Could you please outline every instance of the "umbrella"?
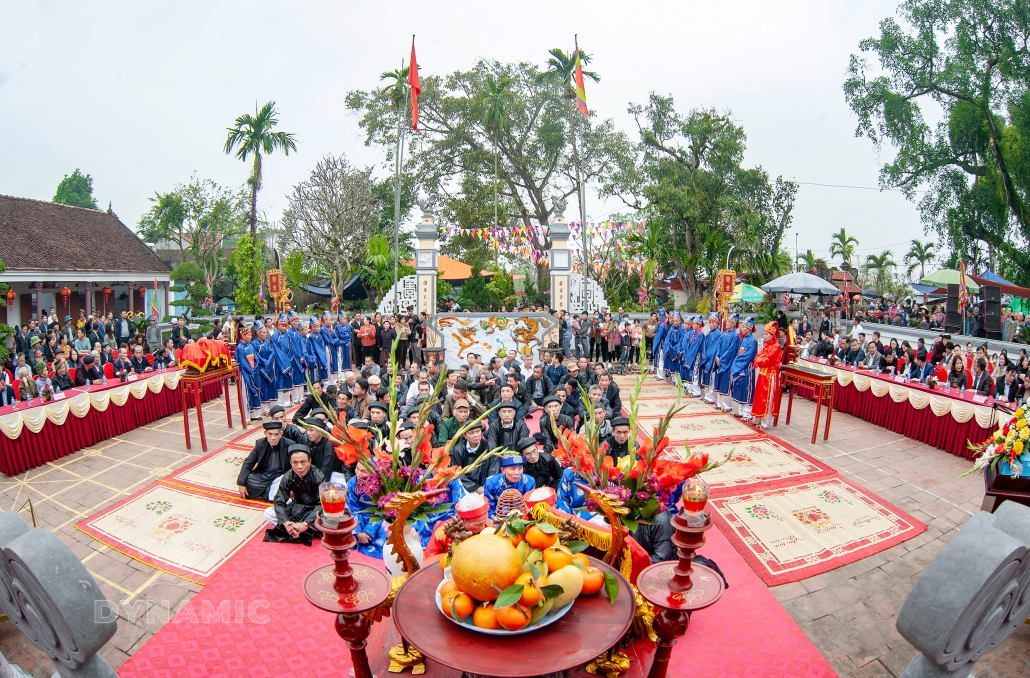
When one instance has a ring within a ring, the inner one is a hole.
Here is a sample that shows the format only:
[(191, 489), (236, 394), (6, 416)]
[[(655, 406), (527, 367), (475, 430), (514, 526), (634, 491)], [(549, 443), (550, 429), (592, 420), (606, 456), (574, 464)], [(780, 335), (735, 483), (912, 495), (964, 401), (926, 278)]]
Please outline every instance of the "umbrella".
[(876, 298), (882, 296), (876, 289), (866, 289), (861, 292), (863, 297)]
[(999, 283), (1007, 285), (1014, 285), (1011, 282), (1003, 278), (999, 275), (993, 272), (988, 270), (978, 277), (992, 282)]
[(817, 276), (802, 272), (795, 272), (780, 277), (761, 286), (766, 292), (777, 293), (811, 294), (832, 295), (836, 296), (841, 293), (837, 287)]
[(730, 302), (737, 303), (737, 302), (760, 303), (764, 301), (766, 295), (761, 289), (744, 283), (736, 285), (733, 294), (730, 299)]
[[(959, 271), (952, 269), (942, 269), (933, 272), (920, 280), (920, 283), (926, 285), (934, 284), (940, 287), (946, 287), (950, 284), (960, 284), (960, 275)], [(965, 281), (969, 293), (974, 294), (979, 291), (979, 285), (966, 274)]]

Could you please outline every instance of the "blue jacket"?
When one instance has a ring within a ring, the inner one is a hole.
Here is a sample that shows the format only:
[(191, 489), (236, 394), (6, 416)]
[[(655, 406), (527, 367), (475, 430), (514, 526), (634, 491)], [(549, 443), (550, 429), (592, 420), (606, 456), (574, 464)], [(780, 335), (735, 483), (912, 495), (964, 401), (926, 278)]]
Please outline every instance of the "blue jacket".
[(758, 345), (753, 333), (741, 338), (738, 349), (738, 353), (733, 361), (731, 376), (740, 375), (751, 367), (758, 352)]
[(668, 323), (664, 322), (659, 322), (653, 342), (653, 350), (657, 353), (662, 346), (664, 338), (667, 333), (669, 328)]
[[(914, 360), (909, 364), (908, 375), (911, 379), (921, 382), (925, 382), (927, 378), (934, 373), (935, 369), (932, 363), (928, 359), (921, 371), (917, 364)], [(971, 376), (968, 383), (972, 383), (972, 378)]]
[(355, 535), (362, 533), (368, 534), (372, 540), (367, 544), (357, 543), (357, 550), (364, 555), (382, 559), (382, 551), (389, 536), (383, 521), (372, 521), (371, 515), (362, 511), (373, 506), (368, 497), (357, 494), (356, 489), (357, 476), (352, 476), (347, 483), (348, 489), (346, 499), (347, 511), (357, 520), (358, 524), (354, 531)]
[(566, 468), (563, 472), (559, 486), (556, 501), (556, 508), (567, 513), (578, 515), (585, 519), (589, 519), (594, 514), (586, 510), (586, 498), (584, 492), (572, 483), (583, 481), (573, 468)]
[(484, 484), (483, 488), (485, 497), (489, 503), (489, 518), (493, 520), (495, 513), (497, 500), (503, 491), (513, 488), (524, 494), (524, 493), (536, 488), (534, 477), (524, 473), (516, 485), (509, 484), (502, 471), (488, 478)]
[(546, 368), (545, 374), (556, 387), (559, 384), (560, 380), (568, 374), (568, 370), (564, 365), (560, 364), (556, 367), (552, 364)]
[(735, 330), (730, 330), (722, 333), (719, 346), (718, 355), (720, 362), (719, 374), (724, 374), (730, 370), (737, 355), (740, 342), (740, 334)]
[(682, 326), (670, 326), (665, 337), (665, 354), (667, 358), (678, 359), (679, 353), (679, 345), (682, 339), (683, 333)]
[[(235, 359), (239, 367), (242, 377), (247, 388), (251, 395), (258, 395), (259, 387), (255, 377), (260, 368), (260, 360), (254, 342), (246, 343), (241, 341), (237, 346), (234, 353)], [(248, 356), (253, 356), (253, 367), (248, 359)]]
[(296, 328), (291, 327), (285, 334), (289, 343), (290, 356), (293, 369), (298, 373), (303, 373), (308, 366), (307, 361), (308, 354), (307, 345), (307, 341)]
[(685, 326), (678, 346), (677, 353), (681, 359), (685, 360), (687, 348), (695, 333), (692, 327), (687, 327)]
[(719, 349), (722, 332), (718, 329), (712, 329), (705, 337), (704, 342), (702, 362), (706, 370), (710, 372), (714, 366), (714, 361)]
[(322, 368), (326, 368), (326, 344), (321, 330), (316, 332), (312, 331), (308, 336), (309, 350), (313, 356), (318, 366)]
[(689, 341), (684, 344), (684, 364), (692, 366), (703, 348), (705, 337), (701, 331), (697, 331), (692, 333)]
[(338, 341), (337, 345), (349, 350), (352, 340), (352, 332), (349, 324), (340, 322), (336, 325), (335, 332)]
[(253, 342), (258, 348), (258, 353), (261, 373), (264, 378), (277, 386), (277, 381), (278, 370), (273, 343), (269, 340), (262, 341), (256, 338)]
[(293, 363), (292, 360), (292, 349), (290, 337), (288, 332), (277, 332), (269, 339), (272, 346), (274, 358), (276, 365), (277, 373), (283, 375), (288, 375), (292, 374)]

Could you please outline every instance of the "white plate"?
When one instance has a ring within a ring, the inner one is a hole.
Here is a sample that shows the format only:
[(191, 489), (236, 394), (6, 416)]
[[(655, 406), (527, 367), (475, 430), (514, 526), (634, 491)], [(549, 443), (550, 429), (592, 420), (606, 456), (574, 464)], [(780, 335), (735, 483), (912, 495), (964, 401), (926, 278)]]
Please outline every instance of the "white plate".
[(451, 622), (480, 633), (499, 636), (509, 636), (525, 634), (547, 626), (564, 616), (571, 608), (574, 601), (558, 609), (551, 609), (544, 617), (534, 624), (530, 624), (518, 630), (494, 629), (487, 629), (478, 627), (473, 624), (471, 615), (460, 620), (455, 620), (443, 612), (440, 590), (449, 579), (444, 579), (438, 586), (435, 593), (436, 604), (442, 615)]

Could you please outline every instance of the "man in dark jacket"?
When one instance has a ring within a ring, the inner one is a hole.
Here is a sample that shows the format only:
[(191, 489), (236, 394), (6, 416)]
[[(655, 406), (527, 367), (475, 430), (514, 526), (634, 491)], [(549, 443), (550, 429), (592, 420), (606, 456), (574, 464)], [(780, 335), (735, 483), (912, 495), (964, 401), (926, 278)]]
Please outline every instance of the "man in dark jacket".
[(95, 357), (91, 354), (86, 354), (83, 358), (82, 363), (76, 370), (76, 376), (75, 380), (76, 386), (86, 386), (88, 381), (91, 384), (97, 384), (102, 382), (103, 376), (95, 361)]
[(663, 511), (647, 522), (641, 521), (638, 525), (637, 531), (633, 533), (634, 538), (649, 555), (652, 563), (676, 559), (676, 551), (671, 540), (676, 531), (671, 525), (671, 517), (668, 511)]
[(283, 423), (276, 421), (268, 421), (263, 424), (265, 437), (256, 441), (253, 449), (243, 463), (237, 482), (240, 496), (245, 499), (271, 500), (278, 489), (274, 482), (290, 468), (288, 449), (295, 442), (282, 436)]
[(613, 382), (611, 375), (607, 373), (603, 373), (599, 377), (598, 383), (602, 389), (602, 398), (607, 401), (614, 416), (618, 416), (622, 409), (622, 405), (619, 386)]
[(534, 478), (537, 487), (543, 487), (548, 486), (556, 489), (562, 477), (563, 468), (551, 454), (539, 450), (535, 437), (527, 437), (517, 442), (518, 450), (524, 461), (524, 473)]
[(325, 478), (317, 467), (312, 465), (311, 454), (307, 446), (302, 444), (293, 444), (288, 449), (290, 469), (285, 472), (279, 485), (271, 507), (265, 511), (266, 521), (273, 525), (264, 535), (264, 541), (283, 543), (300, 543), (310, 547), (314, 537), (321, 537), (320, 533), (314, 526), (320, 504), (319, 487)]
[(344, 484), (354, 473), (353, 469), (347, 468), (336, 454), (334, 446), (326, 435), (330, 428), (328, 423), (319, 418), (312, 417), (304, 422), (308, 427), (304, 429), (306, 437), (303, 441), (309, 449), (312, 464), (320, 471), (326, 480), (333, 480), (332, 476), (334, 473), (339, 474), (335, 481)]
[(525, 389), (528, 395), (532, 400), (535, 405), (539, 406), (543, 404), (543, 400), (554, 393), (554, 383), (544, 374), (542, 365), (538, 365), (533, 368), (531, 376), (526, 380)]
[[(490, 450), (485, 439), (485, 424), (480, 421), (480, 425), (471, 427), (464, 435), (464, 439), (458, 442), (451, 451), (452, 465), (463, 467), (471, 466), (480, 456)], [(498, 471), (498, 460), (494, 458), (487, 461), (471, 472), (461, 477), (460, 481), (467, 492), (478, 492), (482, 495), (484, 482)]]
[(635, 444), (630, 441), (630, 431), (629, 420), (627, 417), (617, 416), (612, 421), (612, 434), (605, 440), (608, 444), (608, 452), (612, 456), (613, 460), (617, 461), (626, 456), (631, 454), (635, 454), (636, 448)]
[(516, 404), (511, 401), (503, 401), (498, 408), (498, 419), (490, 423), (487, 435), (487, 449), (499, 448), (515, 451), (518, 441), (530, 436), (529, 430), (524, 420), (516, 419)]
[(540, 422), (540, 431), (534, 436), (543, 446), (545, 452), (550, 453), (558, 447), (558, 441), (552, 426), (552, 420), (559, 429), (564, 428), (571, 431), (575, 429), (573, 417), (562, 413), (562, 401), (557, 395), (551, 395), (543, 401), (544, 412)]

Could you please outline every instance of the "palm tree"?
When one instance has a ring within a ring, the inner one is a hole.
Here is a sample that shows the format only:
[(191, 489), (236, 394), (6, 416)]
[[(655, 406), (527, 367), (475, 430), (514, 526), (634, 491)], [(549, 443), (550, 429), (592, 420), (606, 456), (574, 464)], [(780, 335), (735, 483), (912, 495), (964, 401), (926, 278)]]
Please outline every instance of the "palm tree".
[(483, 125), (490, 132), (494, 143), (494, 228), (498, 226), (498, 134), (507, 127), (509, 120), (509, 109), (512, 94), (510, 88), (514, 82), (513, 78), (507, 76), (496, 79), (490, 73), (486, 77), (486, 89), (479, 95), (485, 108), (483, 115)]
[[(576, 92), (574, 80), (576, 65), (576, 53), (567, 54), (561, 48), (554, 48), (548, 51), (551, 56), (546, 63), (547, 70), (537, 75), (538, 82), (553, 84), (563, 88), (563, 96), (568, 100), (569, 108), (570, 126), (577, 190), (580, 199), (579, 203), (582, 211), (583, 200), (579, 158), (575, 131), (577, 110), (576, 101)], [(600, 77), (596, 72), (584, 70), (583, 77), (599, 83)], [(588, 54), (580, 50), (579, 55), (582, 64), (588, 64), (591, 59)], [(585, 265), (589, 276), (590, 263), (589, 256), (584, 252)], [(581, 214), (581, 221), (585, 221), (586, 214)], [(583, 224), (584, 234), (586, 228)]]
[(656, 279), (661, 261), (668, 256), (667, 235), (661, 224), (649, 220), (641, 233), (632, 233), (626, 238), (629, 245), (628, 252), (632, 257), (644, 259), (644, 263), (642, 281), (652, 281)]
[(929, 242), (923, 243), (916, 239), (912, 239), (909, 251), (904, 255), (904, 261), (908, 266), (907, 273), (910, 278), (915, 269), (918, 267), (920, 271), (920, 281), (925, 275), (925, 265), (932, 263), (936, 256), (935, 250), (936, 246), (933, 242)]
[(829, 252), (831, 256), (839, 256), (842, 260), (842, 268), (847, 269), (851, 268), (851, 260), (856, 252), (856, 247), (859, 243), (858, 239), (848, 235), (843, 227), (840, 231), (834, 234), (831, 238), (831, 242)]
[(868, 255), (866, 262), (866, 267), (870, 272), (874, 271), (875, 287), (878, 293), (882, 294), (888, 291), (892, 272), (897, 265), (890, 250), (884, 250), (878, 255)]
[(253, 242), (257, 242), (256, 228), (257, 220), (257, 194), (261, 186), (262, 170), (262, 154), (270, 154), (279, 149), (287, 156), (291, 150), (296, 150), (296, 142), (293, 134), (285, 132), (273, 132), (272, 130), (278, 123), (277, 113), (274, 102), (269, 101), (253, 116), (246, 114), (237, 117), (233, 127), (227, 129), (229, 133), (224, 148), (226, 154), (231, 154), (234, 150), (239, 160), (246, 161), (250, 155), (254, 156), (253, 174), (248, 181), (251, 185), (251, 207), (249, 216), (250, 232)]
[(394, 252), (389, 237), (384, 234), (378, 234), (370, 237), (363, 265), (360, 268), (360, 275), (370, 301), (373, 305), (378, 304), (393, 281)]
[(817, 259), (812, 250), (808, 249), (805, 253), (800, 255), (801, 271), (808, 271), (816, 268)]
[(407, 81), (409, 73), (409, 67), (403, 67), (403, 68), (381, 73), (380, 81), (392, 81), (379, 90), (379, 96), (389, 101), (391, 105), (394, 109), (398, 109), (406, 103), (408, 89), (409, 85)]

